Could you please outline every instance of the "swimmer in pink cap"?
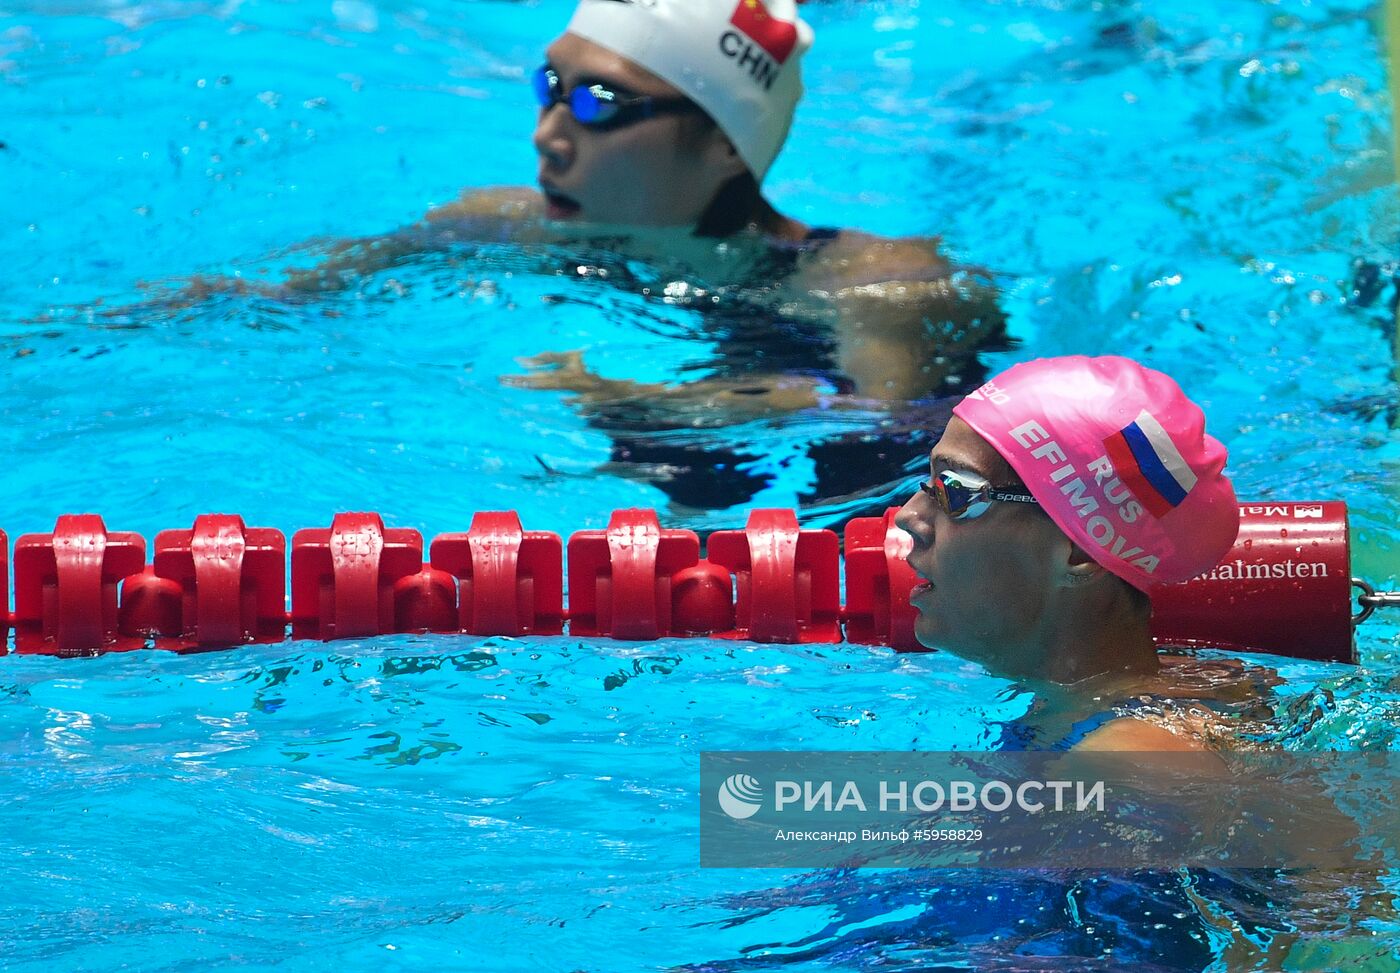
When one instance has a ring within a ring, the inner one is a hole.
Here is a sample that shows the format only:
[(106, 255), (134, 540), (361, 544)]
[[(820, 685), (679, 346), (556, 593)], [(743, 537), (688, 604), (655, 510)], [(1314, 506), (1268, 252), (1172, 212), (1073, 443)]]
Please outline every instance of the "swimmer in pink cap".
[(1006, 675), (1070, 683), (1110, 673), (1153, 674), (1159, 666), (1149, 629), (1149, 593), (1156, 585), (1184, 581), (1213, 568), (1232, 546), (1238, 530), (1238, 509), (1232, 485), (1223, 474), (1227, 450), (1205, 432), (1204, 415), (1171, 378), (1123, 357), (1041, 359), (1012, 367), (963, 399), (930, 456), (930, 480), (904, 506), (896, 522), (914, 538), (908, 562), (924, 582), (912, 592), (920, 643), (950, 650)]

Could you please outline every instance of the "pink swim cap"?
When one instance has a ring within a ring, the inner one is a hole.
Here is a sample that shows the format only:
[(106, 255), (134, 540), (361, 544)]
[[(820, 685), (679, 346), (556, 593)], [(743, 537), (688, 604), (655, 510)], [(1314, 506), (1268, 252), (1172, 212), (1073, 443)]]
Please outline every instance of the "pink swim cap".
[(1222, 473), (1227, 458), (1224, 445), (1204, 433), (1205, 416), (1170, 377), (1125, 358), (1075, 356), (1036, 360), (1014, 366), (969, 395), (953, 410), (1004, 457), (1058, 526), (1103, 567), (1145, 592), (1160, 584), (1186, 581), (1213, 568), (1234, 544), (1240, 522), (1233, 486)]

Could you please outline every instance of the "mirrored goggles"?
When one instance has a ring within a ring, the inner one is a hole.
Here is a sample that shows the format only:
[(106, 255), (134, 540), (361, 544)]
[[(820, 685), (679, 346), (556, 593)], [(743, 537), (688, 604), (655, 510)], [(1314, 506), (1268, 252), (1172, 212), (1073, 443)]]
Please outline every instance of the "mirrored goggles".
[(987, 511), (994, 502), (1012, 502), (1038, 504), (1034, 496), (1023, 490), (994, 487), (985, 479), (974, 474), (944, 471), (919, 484), (920, 489), (933, 498), (951, 519), (975, 519)]
[(666, 98), (652, 96), (622, 97), (602, 84), (580, 85), (565, 94), (559, 76), (550, 65), (545, 64), (532, 73), (532, 87), (541, 109), (547, 109), (556, 104), (565, 103), (574, 117), (579, 123), (595, 130), (606, 130), (620, 128), (659, 114), (698, 111), (698, 105), (684, 97)]

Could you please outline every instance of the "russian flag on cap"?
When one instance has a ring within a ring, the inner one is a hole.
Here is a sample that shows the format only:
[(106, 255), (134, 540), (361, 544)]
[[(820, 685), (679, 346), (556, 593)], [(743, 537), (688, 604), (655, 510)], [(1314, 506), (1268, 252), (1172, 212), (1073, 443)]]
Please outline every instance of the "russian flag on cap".
[(1197, 478), (1166, 431), (1150, 413), (1144, 410), (1126, 427), (1103, 441), (1110, 460), (1117, 475), (1151, 514), (1160, 519), (1185, 500), (1197, 482)]

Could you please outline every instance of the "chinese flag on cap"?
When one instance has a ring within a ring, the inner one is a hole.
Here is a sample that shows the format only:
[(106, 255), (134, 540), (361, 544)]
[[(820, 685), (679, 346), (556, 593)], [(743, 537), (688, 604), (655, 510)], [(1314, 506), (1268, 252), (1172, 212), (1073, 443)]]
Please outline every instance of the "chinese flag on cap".
[(731, 19), (731, 24), (742, 31), (776, 60), (780, 64), (784, 64), (797, 43), (797, 29), (795, 24), (775, 18), (761, 0), (739, 0)]

